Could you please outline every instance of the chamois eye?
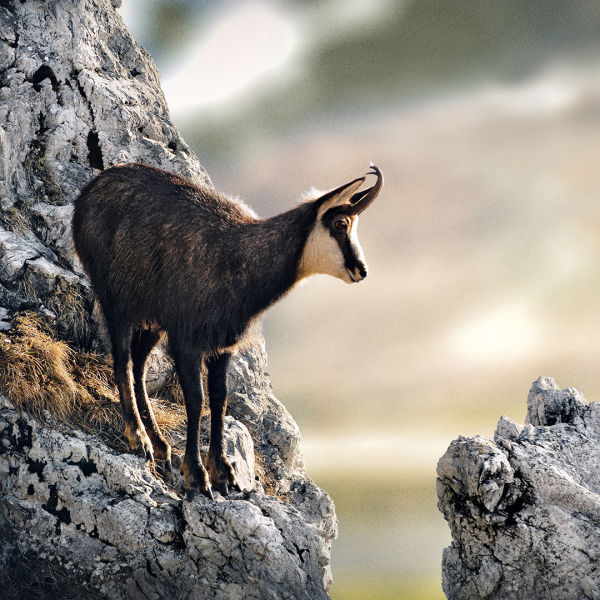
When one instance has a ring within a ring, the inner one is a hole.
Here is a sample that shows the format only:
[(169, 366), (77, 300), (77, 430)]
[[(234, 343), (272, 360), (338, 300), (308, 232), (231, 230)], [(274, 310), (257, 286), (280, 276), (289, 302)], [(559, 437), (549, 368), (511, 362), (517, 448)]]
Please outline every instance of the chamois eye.
[(347, 225), (346, 221), (342, 219), (339, 219), (334, 222), (334, 227), (337, 229), (342, 230), (346, 229)]

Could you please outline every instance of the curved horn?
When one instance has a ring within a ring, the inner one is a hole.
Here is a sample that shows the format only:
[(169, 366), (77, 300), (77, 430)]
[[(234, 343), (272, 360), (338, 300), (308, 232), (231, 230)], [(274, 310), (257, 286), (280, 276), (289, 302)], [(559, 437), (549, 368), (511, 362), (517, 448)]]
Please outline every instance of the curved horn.
[(378, 167), (371, 163), (370, 166), (372, 170), (367, 173), (367, 175), (376, 175), (377, 181), (373, 186), (363, 191), (355, 193), (352, 198), (351, 205), (352, 203), (351, 212), (353, 214), (359, 214), (362, 212), (373, 202), (380, 192), (383, 186), (384, 179), (381, 171)]

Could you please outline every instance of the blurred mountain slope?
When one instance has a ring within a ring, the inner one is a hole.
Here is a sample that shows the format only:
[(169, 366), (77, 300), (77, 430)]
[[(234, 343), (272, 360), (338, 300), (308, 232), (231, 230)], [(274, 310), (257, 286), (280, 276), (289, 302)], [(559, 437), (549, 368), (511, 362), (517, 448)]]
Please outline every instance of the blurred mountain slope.
[[(218, 108), (207, 118), (205, 110), (184, 118), (188, 140), (211, 157), (226, 151), (233, 152), (246, 142), (274, 134), (292, 122), (328, 117), (341, 112), (371, 110), (375, 107), (419, 102), (431, 96), (495, 81), (517, 81), (526, 79), (559, 56), (593, 58), (598, 46), (597, 32), (600, 27), (600, 4), (579, 2), (566, 4), (557, 0), (542, 3), (524, 3), (516, 0), (500, 3), (483, 3), (475, 0), (394, 2), (382, 1), (369, 3), (356, 0), (352, 2), (327, 1), (315, 2), (279, 2), (264, 5), (276, 8), (299, 26), (303, 41), (303, 47), (292, 77), (282, 77), (251, 99)], [(186, 51), (222, 12), (236, 5), (229, 2), (162, 2), (146, 0), (139, 18), (140, 35), (164, 72), (185, 60)], [(136, 4), (140, 0), (126, 0), (125, 4)]]

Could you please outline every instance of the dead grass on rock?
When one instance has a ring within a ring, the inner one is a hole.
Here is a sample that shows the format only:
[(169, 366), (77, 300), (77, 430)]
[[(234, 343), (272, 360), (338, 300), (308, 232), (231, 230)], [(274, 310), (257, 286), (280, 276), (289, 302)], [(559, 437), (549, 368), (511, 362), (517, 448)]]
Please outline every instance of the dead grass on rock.
[[(120, 451), (126, 450), (119, 399), (113, 377), (112, 362), (109, 357), (97, 353), (77, 351), (58, 339), (44, 317), (35, 313), (26, 313), (15, 318), (11, 330), (0, 333), (0, 389), (14, 405), (42, 421), (50, 417), (67, 425), (98, 436), (110, 446)], [(153, 407), (158, 424), (168, 437), (177, 436), (185, 424), (185, 413), (181, 404), (154, 400)]]
[(86, 302), (81, 292), (73, 285), (60, 279), (50, 297), (46, 299), (45, 303), (48, 308), (56, 314), (56, 327), (60, 334), (72, 340), (81, 347), (89, 347), (93, 334), (93, 328), (91, 316), (86, 307)]

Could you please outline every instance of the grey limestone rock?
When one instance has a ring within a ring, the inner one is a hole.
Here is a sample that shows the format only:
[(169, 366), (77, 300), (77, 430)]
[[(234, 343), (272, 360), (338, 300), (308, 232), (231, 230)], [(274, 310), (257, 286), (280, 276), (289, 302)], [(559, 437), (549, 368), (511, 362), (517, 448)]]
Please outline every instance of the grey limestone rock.
[[(0, 570), (21, 560), (58, 567), (71, 576), (73, 585), (83, 581), (88, 597), (158, 599), (325, 599), (332, 578), (328, 556), (338, 527), (332, 500), (307, 477), (301, 460), (299, 429), (283, 405), (274, 397), (266, 369), (264, 342), (258, 334), (256, 344), (233, 358), (229, 371), (230, 408), (226, 423), (226, 449), (244, 492), (227, 498), (183, 500), (179, 476), (169, 486), (139, 458), (110, 449), (98, 439), (48, 418), (43, 424), (14, 409), (0, 394)], [(73, 201), (82, 186), (102, 169), (118, 163), (143, 162), (176, 172), (204, 185), (211, 185), (206, 172), (170, 121), (156, 68), (148, 54), (134, 42), (116, 10), (119, 0), (49, 0), (45, 2), (0, 2), (0, 332), (9, 331), (15, 314), (24, 310), (37, 311), (52, 319), (59, 336), (84, 348), (102, 349), (101, 316), (93, 315), (93, 294), (73, 252), (70, 228)], [(152, 392), (160, 391), (169, 373), (169, 362), (160, 352), (153, 357), (149, 385)]]
[[(70, 232), (72, 202), (84, 184), (103, 168), (119, 163), (142, 162), (177, 172), (199, 183), (211, 184), (207, 174), (170, 121), (167, 107), (159, 83), (159, 74), (148, 54), (134, 42), (111, 3), (106, 0), (54, 1), (43, 3), (6, 3), (0, 6), (0, 178), (0, 282), (13, 310), (52, 304), (57, 285), (81, 296), (89, 303), (91, 298), (73, 251)], [(72, 277), (65, 277), (64, 271), (53, 270), (41, 257), (71, 272)], [(78, 342), (86, 342), (77, 332), (70, 332)], [(88, 343), (94, 341), (88, 332)]]
[(543, 377), (534, 382), (529, 394), (526, 425), (522, 426), (505, 417), (500, 418), (493, 441), (479, 436), (454, 440), (437, 465), (439, 507), (450, 527), (453, 542), (444, 552), (442, 568), (443, 588), (448, 598), (454, 600), (548, 599), (553, 600), (600, 599), (600, 431), (600, 404), (593, 402), (587, 405), (580, 391), (572, 388), (561, 391), (551, 378)]
[[(29, 556), (34, 549), (37, 556), (62, 566), (76, 578), (85, 577), (91, 590), (103, 597), (114, 599), (248, 599), (327, 599), (322, 577), (329, 561), (322, 544), (325, 531), (305, 517), (305, 505), (266, 495), (253, 476), (253, 442), (245, 426), (229, 417), (225, 430), (226, 448), (244, 492), (211, 501), (200, 495), (190, 502), (181, 498), (181, 481), (170, 487), (157, 477), (143, 459), (129, 454), (117, 454), (87, 434), (41, 425), (26, 414), (18, 413), (6, 399), (0, 397), (0, 529), (5, 553), (8, 547), (13, 555)], [(309, 491), (304, 494), (306, 505), (314, 501)], [(316, 499), (324, 502), (325, 495), (317, 492)]]

